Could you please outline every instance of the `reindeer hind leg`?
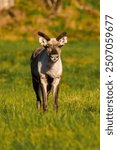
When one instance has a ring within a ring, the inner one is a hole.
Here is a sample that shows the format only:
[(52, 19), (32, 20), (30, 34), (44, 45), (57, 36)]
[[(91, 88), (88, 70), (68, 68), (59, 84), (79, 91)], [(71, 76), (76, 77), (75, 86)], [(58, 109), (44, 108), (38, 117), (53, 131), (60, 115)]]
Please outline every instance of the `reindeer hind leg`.
[(37, 110), (40, 110), (41, 106), (41, 102), (40, 93), (40, 89), (41, 91), (39, 83), (34, 79), (32, 79), (33, 85), (34, 90), (36, 95), (37, 100), (36, 101), (36, 106)]

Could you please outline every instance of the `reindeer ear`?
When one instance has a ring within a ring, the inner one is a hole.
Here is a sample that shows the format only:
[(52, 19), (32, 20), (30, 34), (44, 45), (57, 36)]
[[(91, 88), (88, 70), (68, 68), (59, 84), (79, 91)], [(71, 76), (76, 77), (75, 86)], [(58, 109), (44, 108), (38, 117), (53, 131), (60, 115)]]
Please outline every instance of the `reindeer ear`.
[(56, 39), (58, 42), (59, 40), (59, 45), (62, 46), (66, 43), (67, 43), (67, 38), (66, 34), (68, 33), (64, 32), (60, 34)]
[(66, 42), (67, 44), (67, 36), (63, 37), (59, 40), (59, 42), (60, 46), (63, 46)]
[(45, 38), (41, 37), (39, 38), (39, 42), (42, 46), (46, 46), (47, 44), (47, 40)]
[(38, 32), (39, 37), (40, 35), (39, 42), (42, 46), (46, 46), (48, 41), (51, 39), (45, 34), (41, 32)]

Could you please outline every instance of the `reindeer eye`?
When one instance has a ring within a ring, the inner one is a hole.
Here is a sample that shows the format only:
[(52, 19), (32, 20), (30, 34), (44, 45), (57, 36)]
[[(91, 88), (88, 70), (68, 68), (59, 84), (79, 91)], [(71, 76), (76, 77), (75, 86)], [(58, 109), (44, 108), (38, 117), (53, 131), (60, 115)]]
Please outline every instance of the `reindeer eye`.
[(63, 46), (61, 45), (57, 46), (60, 48)]
[(49, 48), (49, 45), (46, 45), (46, 48)]

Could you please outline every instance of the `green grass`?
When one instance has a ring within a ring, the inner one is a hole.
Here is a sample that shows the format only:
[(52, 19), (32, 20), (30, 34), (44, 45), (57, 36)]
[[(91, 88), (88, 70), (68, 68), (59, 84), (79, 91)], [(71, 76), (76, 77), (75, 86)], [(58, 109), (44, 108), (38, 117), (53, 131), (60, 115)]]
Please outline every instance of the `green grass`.
[(30, 69), (30, 57), (33, 49), (37, 47), (38, 43), (26, 41), (0, 41), (0, 149), (5, 150), (72, 150), (99, 150), (99, 41), (78, 41), (68, 42), (62, 49), (63, 73), (59, 95), (59, 110), (57, 114), (53, 108), (53, 104), (52, 95), (50, 95), (49, 100), (48, 112), (44, 113), (43, 111), (37, 112), (35, 108), (35, 94), (32, 87)]

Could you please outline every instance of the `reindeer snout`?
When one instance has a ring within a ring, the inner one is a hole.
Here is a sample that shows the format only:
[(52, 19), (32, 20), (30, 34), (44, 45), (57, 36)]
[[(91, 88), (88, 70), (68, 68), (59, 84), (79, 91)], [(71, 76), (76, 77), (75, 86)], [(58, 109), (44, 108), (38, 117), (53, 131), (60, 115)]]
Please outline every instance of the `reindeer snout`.
[(54, 63), (58, 61), (59, 57), (57, 54), (52, 54), (54, 55), (50, 55), (50, 58), (53, 63), (54, 61)]

